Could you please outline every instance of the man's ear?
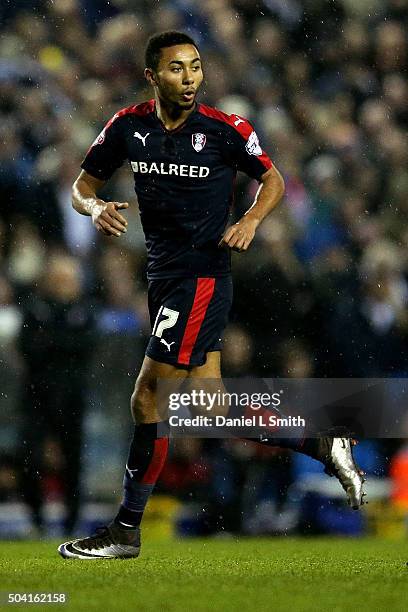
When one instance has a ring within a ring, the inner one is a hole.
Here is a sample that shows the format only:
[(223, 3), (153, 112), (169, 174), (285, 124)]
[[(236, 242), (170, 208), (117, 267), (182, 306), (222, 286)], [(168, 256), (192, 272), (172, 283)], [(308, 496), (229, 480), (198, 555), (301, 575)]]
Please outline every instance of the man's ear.
[(149, 68), (145, 68), (144, 73), (144, 75), (149, 84), (153, 86), (156, 85), (156, 80), (154, 72)]

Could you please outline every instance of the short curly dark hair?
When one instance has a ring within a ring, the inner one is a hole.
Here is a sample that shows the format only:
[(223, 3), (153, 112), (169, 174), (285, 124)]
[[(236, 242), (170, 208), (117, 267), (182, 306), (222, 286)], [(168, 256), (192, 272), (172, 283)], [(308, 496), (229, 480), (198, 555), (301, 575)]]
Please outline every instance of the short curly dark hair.
[(145, 66), (153, 70), (157, 70), (161, 55), (161, 50), (164, 48), (184, 44), (189, 44), (194, 46), (198, 49), (196, 42), (188, 35), (182, 32), (174, 31), (165, 31), (151, 36), (147, 44), (145, 52)]

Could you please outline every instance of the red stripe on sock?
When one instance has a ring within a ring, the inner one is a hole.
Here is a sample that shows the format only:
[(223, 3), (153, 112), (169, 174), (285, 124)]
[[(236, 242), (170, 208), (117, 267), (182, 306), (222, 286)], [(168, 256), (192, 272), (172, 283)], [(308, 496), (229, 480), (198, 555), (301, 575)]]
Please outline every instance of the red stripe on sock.
[(154, 485), (158, 478), (166, 460), (168, 449), (169, 441), (167, 437), (162, 438), (154, 440), (154, 446), (153, 455), (150, 463), (148, 468), (141, 481), (142, 484), (149, 484)]
[(178, 363), (185, 365), (189, 365), (192, 352), (210, 301), (214, 292), (215, 284), (215, 278), (198, 278), (194, 300), (189, 316), (178, 356)]

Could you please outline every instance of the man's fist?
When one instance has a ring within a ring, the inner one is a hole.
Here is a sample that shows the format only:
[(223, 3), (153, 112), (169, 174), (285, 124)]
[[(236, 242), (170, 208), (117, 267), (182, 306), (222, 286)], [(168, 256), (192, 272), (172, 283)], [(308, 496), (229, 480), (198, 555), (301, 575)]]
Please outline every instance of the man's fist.
[(258, 220), (244, 215), (238, 222), (228, 228), (225, 232), (218, 246), (220, 247), (227, 246), (235, 251), (239, 252), (246, 251), (254, 238), (255, 232), (259, 222)]
[(128, 222), (118, 211), (121, 210), (126, 209), (130, 206), (127, 202), (123, 203), (117, 202), (105, 202), (100, 200), (92, 207), (92, 221), (97, 230), (108, 236), (115, 236), (119, 237), (122, 233), (126, 233)]

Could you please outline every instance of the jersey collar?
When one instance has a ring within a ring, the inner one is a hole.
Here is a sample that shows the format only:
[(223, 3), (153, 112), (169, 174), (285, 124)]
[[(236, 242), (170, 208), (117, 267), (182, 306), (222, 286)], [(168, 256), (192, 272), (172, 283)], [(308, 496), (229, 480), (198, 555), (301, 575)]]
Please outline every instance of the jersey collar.
[(193, 111), (188, 116), (184, 122), (177, 127), (171, 130), (168, 130), (158, 116), (156, 110), (156, 100), (152, 99), (151, 101), (153, 105), (153, 111), (155, 119), (159, 123), (163, 130), (167, 134), (172, 134), (176, 133), (180, 131), (188, 124), (192, 117), (194, 117), (198, 111), (199, 103), (195, 102), (195, 107)]

